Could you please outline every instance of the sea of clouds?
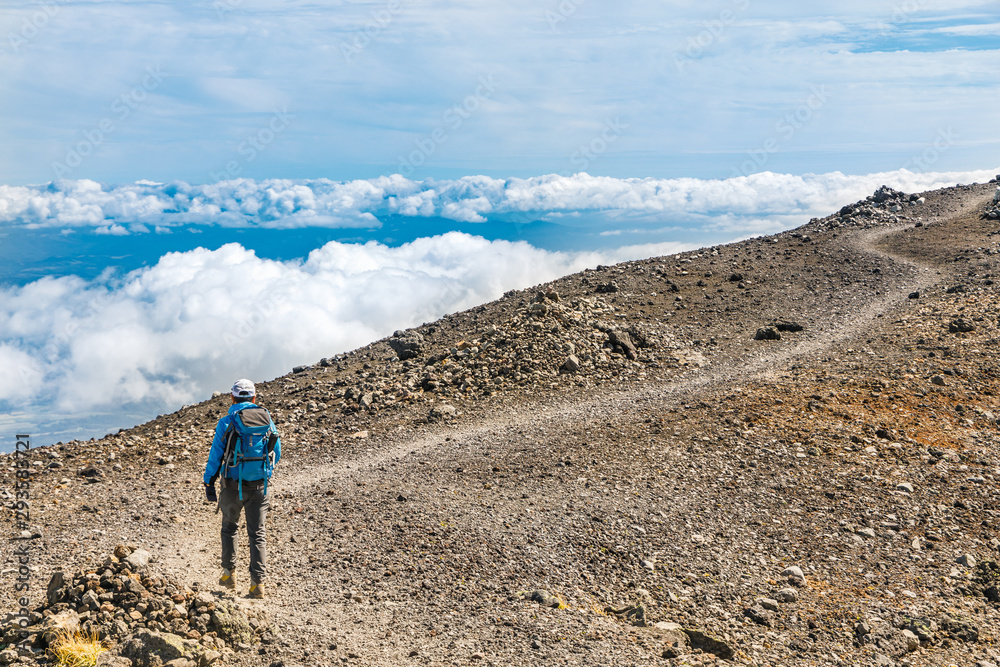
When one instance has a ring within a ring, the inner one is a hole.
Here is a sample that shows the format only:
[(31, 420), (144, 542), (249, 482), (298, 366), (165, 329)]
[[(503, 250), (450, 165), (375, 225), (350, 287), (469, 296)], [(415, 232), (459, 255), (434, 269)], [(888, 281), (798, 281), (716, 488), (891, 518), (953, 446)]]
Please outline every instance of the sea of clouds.
[(331, 242), (313, 251), (305, 260), (280, 262), (263, 258), (237, 244), (165, 255), (154, 265), (117, 277), (87, 281), (75, 276), (41, 279), (19, 287), (0, 287), (0, 366), (6, 373), (0, 388), (0, 403), (23, 412), (18, 422), (37, 433), (50, 416), (128, 410), (154, 415), (207, 397), (215, 390), (225, 390), (235, 378), (270, 379), (296, 366), (352, 349), (392, 333), (497, 298), (506, 290), (531, 286), (595, 265), (683, 250), (682, 244), (661, 244), (621, 248), (599, 253), (560, 253), (537, 249), (524, 242), (490, 241), (456, 231), (394, 247), (372, 242), (361, 245)]
[(951, 173), (918, 173), (905, 170), (864, 175), (847, 175), (840, 173), (794, 175), (765, 172), (723, 180), (634, 178), (626, 179), (579, 174), (500, 179), (474, 175), (454, 180), (411, 180), (399, 175), (352, 181), (267, 179), (263, 180), (239, 179), (208, 184), (138, 182), (125, 185), (105, 185), (89, 180), (62, 180), (35, 186), (0, 186), (0, 225), (43, 227), (91, 227), (100, 232), (118, 234), (164, 230), (180, 225), (256, 226), (280, 229), (311, 227), (378, 227), (378, 216), (438, 217), (461, 222), (484, 222), (490, 216), (529, 216), (552, 219), (582, 212), (603, 211), (607, 220), (658, 220), (687, 221), (711, 215), (726, 217), (825, 215), (844, 203), (866, 196), (883, 183), (905, 191), (921, 191), (969, 180), (989, 180), (991, 171)]
[(663, 226), (678, 218), (725, 222), (731, 239), (753, 235), (761, 224), (788, 228), (869, 194), (883, 182), (906, 191), (919, 191), (956, 183), (988, 180), (993, 173), (921, 174), (904, 171), (863, 176), (761, 174), (722, 181), (687, 179), (617, 179), (579, 175), (500, 180), (475, 176), (451, 181), (411, 181), (399, 176), (352, 182), (267, 180), (240, 180), (208, 185), (138, 183), (111, 187), (88, 181), (64, 181), (38, 186), (0, 186), (0, 226), (64, 228), (87, 233), (140, 233), (189, 224), (283, 228), (378, 225), (378, 215), (437, 216), (457, 221), (475, 221), (519, 211), (541, 217), (599, 211), (605, 216), (608, 248), (590, 252), (552, 252), (519, 241), (493, 240), (456, 232), (419, 239), (400, 246), (330, 242), (295, 261), (273, 261), (232, 242), (219, 248), (165, 254), (154, 264), (122, 275), (109, 272), (92, 281), (71, 275), (0, 287), (0, 366), (6, 373), (0, 388), (0, 406), (17, 418), (2, 423), (44, 432), (48, 415), (139, 413), (152, 416), (225, 390), (235, 378), (270, 379), (301, 365), (357, 347), (387, 335), (496, 298), (511, 289), (531, 286), (598, 264), (668, 254), (692, 247), (688, 244), (664, 242), (615, 248), (615, 232), (620, 221)]

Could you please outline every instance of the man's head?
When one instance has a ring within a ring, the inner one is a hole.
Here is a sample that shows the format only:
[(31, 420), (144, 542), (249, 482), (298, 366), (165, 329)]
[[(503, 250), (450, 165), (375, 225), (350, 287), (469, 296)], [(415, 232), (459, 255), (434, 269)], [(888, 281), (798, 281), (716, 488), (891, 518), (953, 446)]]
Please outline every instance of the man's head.
[(234, 403), (250, 401), (252, 402), (256, 394), (255, 386), (249, 379), (240, 379), (235, 382), (231, 391)]

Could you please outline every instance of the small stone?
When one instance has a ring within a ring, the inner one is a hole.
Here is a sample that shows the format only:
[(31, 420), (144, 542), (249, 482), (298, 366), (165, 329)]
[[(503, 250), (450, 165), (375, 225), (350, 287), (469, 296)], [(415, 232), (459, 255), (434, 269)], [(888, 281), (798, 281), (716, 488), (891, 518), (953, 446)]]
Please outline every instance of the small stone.
[(959, 318), (953, 321), (949, 324), (949, 333), (967, 333), (975, 331), (975, 327), (964, 319)]
[(433, 407), (430, 412), (428, 418), (429, 421), (441, 421), (451, 419), (456, 415), (457, 411), (455, 407), (449, 404), (441, 404)]
[(130, 554), (125, 560), (135, 571), (141, 569), (149, 564), (151, 557), (151, 553), (142, 549), (137, 549)]
[(773, 612), (767, 610), (758, 604), (748, 608), (744, 609), (743, 614), (745, 616), (755, 623), (767, 627), (772, 627), (774, 616)]
[(785, 603), (793, 603), (798, 601), (798, 593), (794, 588), (786, 587), (777, 592), (775, 596), (778, 602)]
[(96, 611), (100, 609), (101, 604), (95, 591), (89, 590), (84, 593), (81, 600), (82, 604), (92, 611)]
[(774, 327), (763, 327), (758, 329), (754, 336), (754, 340), (762, 341), (765, 340), (781, 340), (781, 335)]
[(911, 631), (905, 628), (902, 633), (906, 643), (906, 648), (907, 652), (912, 652), (917, 650), (920, 646), (919, 637)]
[(574, 373), (580, 370), (581, 366), (579, 358), (575, 355), (570, 354), (567, 358), (562, 366), (563, 370), (570, 373)]
[(957, 563), (971, 569), (975, 568), (977, 564), (977, 560), (973, 555), (969, 554), (963, 554), (956, 559)]
[(896, 489), (904, 492), (910, 494), (914, 493), (914, 488), (912, 484), (908, 482), (901, 482), (896, 485)]
[(856, 531), (856, 534), (873, 540), (876, 536), (874, 529), (870, 528), (861, 528)]
[(766, 598), (762, 598), (757, 601), (760, 606), (767, 610), (773, 611), (775, 612), (779, 611), (779, 606), (777, 600)]
[(931, 379), (931, 383), (938, 386), (945, 386), (946, 383), (943, 375), (937, 374), (939, 375), (934, 375)]
[(528, 597), (532, 601), (547, 607), (557, 608), (561, 605), (559, 599), (552, 595), (547, 590), (541, 589), (533, 590)]
[(935, 637), (936, 625), (934, 622), (919, 618), (909, 618), (905, 628), (916, 635), (920, 641), (933, 641)]
[(803, 580), (804, 582), (805, 577), (802, 569), (798, 566), (793, 565), (786, 568), (782, 571), (782, 575), (794, 579)]

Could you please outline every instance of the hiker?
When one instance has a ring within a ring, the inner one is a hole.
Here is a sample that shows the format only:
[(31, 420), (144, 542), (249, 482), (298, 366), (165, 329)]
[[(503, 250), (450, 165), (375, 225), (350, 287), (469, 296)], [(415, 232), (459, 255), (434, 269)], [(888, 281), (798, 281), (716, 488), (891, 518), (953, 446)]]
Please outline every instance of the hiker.
[[(236, 587), (234, 570), (236, 563), (235, 540), (241, 513), (245, 509), (250, 558), (250, 579), (249, 598), (264, 598), (263, 582), (266, 574), (266, 546), (265, 523), (269, 502), (267, 491), (268, 481), (274, 468), (280, 459), (280, 438), (268, 411), (256, 405), (254, 401), (256, 394), (255, 385), (248, 379), (239, 379), (232, 387), (232, 403), (227, 414), (218, 420), (203, 479), (207, 501), (216, 502), (222, 513), (221, 539), (223, 572), (219, 580), (220, 585), (231, 589)], [(220, 474), (223, 480), (220, 494), (216, 494), (215, 483)]]

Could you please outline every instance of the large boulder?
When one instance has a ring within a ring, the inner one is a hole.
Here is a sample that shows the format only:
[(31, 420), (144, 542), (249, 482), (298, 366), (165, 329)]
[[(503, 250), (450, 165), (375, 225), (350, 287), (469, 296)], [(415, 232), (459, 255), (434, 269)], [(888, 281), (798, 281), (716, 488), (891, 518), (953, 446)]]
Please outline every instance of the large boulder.
[(251, 621), (245, 612), (232, 603), (223, 600), (217, 602), (215, 608), (212, 612), (212, 623), (217, 633), (218, 637), (230, 644), (237, 644), (242, 643), (249, 644), (255, 642), (255, 633)]
[(128, 643), (122, 649), (122, 656), (132, 660), (136, 667), (158, 667), (163, 664), (179, 658), (190, 659), (195, 655), (198, 649), (198, 645), (175, 634), (151, 631), (147, 629), (140, 629)]
[(405, 360), (421, 356), (424, 350), (424, 343), (423, 336), (415, 331), (396, 331), (388, 341), (388, 343), (400, 360)]
[(691, 649), (689, 638), (683, 627), (678, 624), (669, 622), (657, 622), (648, 628), (649, 632), (654, 635), (656, 639), (662, 642), (663, 648), (662, 657), (669, 659), (676, 658), (689, 653)]
[(47, 587), (46, 597), (47, 601), (50, 606), (57, 604), (65, 594), (67, 590), (65, 574), (62, 570), (56, 570), (51, 577)]
[(56, 639), (61, 636), (70, 636), (80, 631), (80, 620), (77, 612), (70, 610), (66, 610), (48, 617), (42, 622), (41, 629), (41, 633), (44, 640), (47, 644), (50, 644)]
[(125, 561), (133, 570), (138, 571), (145, 567), (149, 564), (151, 557), (151, 553), (143, 549), (137, 549), (128, 556), (126, 557)]
[(637, 357), (636, 346), (628, 332), (615, 329), (610, 329), (607, 333), (611, 344), (614, 351), (619, 352), (631, 360), (635, 360)]

